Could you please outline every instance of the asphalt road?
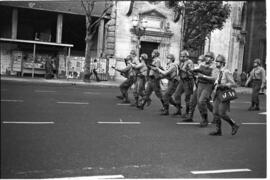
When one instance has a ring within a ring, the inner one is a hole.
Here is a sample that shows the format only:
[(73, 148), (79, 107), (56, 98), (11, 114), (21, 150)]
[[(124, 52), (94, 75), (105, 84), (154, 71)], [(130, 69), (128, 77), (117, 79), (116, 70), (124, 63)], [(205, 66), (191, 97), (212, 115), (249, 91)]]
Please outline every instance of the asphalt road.
[[(206, 128), (199, 128), (197, 124), (177, 124), (182, 119), (173, 116), (165, 117), (159, 115), (160, 105), (154, 94), (152, 104), (143, 111), (137, 109), (133, 107), (117, 104), (120, 102), (114, 97), (119, 94), (118, 88), (83, 87), (68, 85), (35, 84), (1, 81), (1, 178), (44, 178), (110, 175), (121, 175), (126, 178), (266, 178), (266, 115), (258, 114), (266, 111), (266, 96), (261, 97), (262, 102), (261, 111), (251, 112), (247, 111), (250, 95), (239, 95), (238, 99), (231, 104), (231, 117), (240, 124), (239, 134), (230, 136), (231, 131), (230, 126), (223, 121), (223, 137), (212, 137), (207, 134), (214, 129), (214, 125), (210, 125)], [(216, 173), (196, 174), (192, 171), (225, 170), (245, 169), (238, 172)], [(197, 110), (195, 115), (196, 123), (200, 120)], [(106, 122), (116, 122), (119, 124), (102, 124)], [(171, 113), (175, 110), (172, 106)], [(254, 124), (242, 124), (244, 123), (256, 123)]]

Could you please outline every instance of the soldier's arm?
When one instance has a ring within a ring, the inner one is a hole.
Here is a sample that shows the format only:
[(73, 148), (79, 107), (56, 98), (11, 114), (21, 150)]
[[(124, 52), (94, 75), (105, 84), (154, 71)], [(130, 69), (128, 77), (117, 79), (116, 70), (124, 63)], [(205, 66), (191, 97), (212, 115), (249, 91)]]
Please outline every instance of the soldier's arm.
[(131, 65), (130, 65), (126, 66), (126, 67), (122, 69), (117, 69), (119, 68), (115, 69), (121, 72), (126, 72), (130, 70), (131, 69)]
[(175, 68), (176, 67), (172, 66), (167, 70), (161, 70), (159, 67), (158, 70), (161, 74), (165, 76), (169, 74), (175, 70)]
[(143, 67), (143, 64), (142, 63), (134, 64), (133, 63), (131, 64), (132, 68), (137, 69), (139, 69)]
[(261, 68), (262, 80), (262, 82), (261, 89), (265, 87), (266, 79), (266, 74), (264, 68)]
[(236, 84), (233, 78), (233, 74), (228, 70), (223, 72), (225, 73), (224, 74), (226, 78), (227, 82), (225, 84), (226, 86), (231, 87), (236, 87)]
[(212, 72), (211, 76), (206, 75), (199, 73), (198, 72), (198, 76), (207, 80), (214, 82), (217, 80), (219, 74), (219, 70), (216, 68), (215, 67), (212, 71)]

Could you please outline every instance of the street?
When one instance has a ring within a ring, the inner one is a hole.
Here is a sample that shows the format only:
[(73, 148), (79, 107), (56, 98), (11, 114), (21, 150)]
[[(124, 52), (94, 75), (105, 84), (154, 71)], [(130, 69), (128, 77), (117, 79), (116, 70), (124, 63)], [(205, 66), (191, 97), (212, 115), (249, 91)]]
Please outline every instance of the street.
[[(199, 128), (200, 118), (197, 109), (195, 115), (195, 122), (190, 124), (181, 123), (181, 117), (165, 116), (159, 116), (161, 105), (153, 93), (152, 98), (152, 104), (143, 111), (136, 108), (121, 104), (115, 96), (120, 95), (119, 88), (91, 87), (71, 85), (41, 84), (1, 81), (1, 178), (49, 178), (114, 175), (120, 175), (126, 178), (266, 178), (266, 96), (261, 96), (261, 111), (247, 111), (251, 95), (245, 94), (238, 94), (239, 98), (232, 102), (230, 115), (241, 127), (235, 136), (231, 136), (231, 128), (226, 122), (222, 121), (223, 137), (213, 137), (208, 135), (216, 126), (211, 124), (205, 128)], [(229, 170), (229, 172), (207, 172), (205, 171)], [(170, 107), (171, 114), (175, 111), (175, 107)], [(240, 170), (234, 173), (233, 170)]]

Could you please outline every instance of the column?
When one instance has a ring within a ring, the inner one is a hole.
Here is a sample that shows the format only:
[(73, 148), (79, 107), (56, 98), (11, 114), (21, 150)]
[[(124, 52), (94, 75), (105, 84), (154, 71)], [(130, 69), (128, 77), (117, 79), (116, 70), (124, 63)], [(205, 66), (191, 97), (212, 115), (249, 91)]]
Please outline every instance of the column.
[(97, 57), (100, 57), (102, 52), (103, 52), (103, 48), (104, 36), (104, 19), (101, 19), (98, 32), (98, 36), (97, 49)]
[(56, 43), (61, 43), (62, 41), (62, 36), (63, 22), (63, 14), (58, 14), (57, 19), (56, 35)]
[(16, 8), (15, 7), (12, 11), (12, 29), (11, 38), (13, 39), (17, 39), (17, 34), (18, 20), (18, 9)]

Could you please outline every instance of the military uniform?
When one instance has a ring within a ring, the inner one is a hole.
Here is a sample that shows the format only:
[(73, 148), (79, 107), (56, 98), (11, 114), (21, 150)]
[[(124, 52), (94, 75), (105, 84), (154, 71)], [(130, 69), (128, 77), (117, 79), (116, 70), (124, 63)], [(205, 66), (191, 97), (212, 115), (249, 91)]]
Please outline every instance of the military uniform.
[[(141, 109), (143, 109), (143, 108), (146, 103), (151, 101), (150, 97), (153, 91), (154, 91), (157, 97), (161, 100), (161, 101), (163, 105), (162, 94), (160, 84), (161, 75), (156, 71), (152, 69), (150, 69), (149, 72), (147, 79), (145, 90), (145, 95), (143, 97), (142, 102), (140, 106)], [(160, 58), (158, 57), (154, 57), (151, 63), (151, 65), (152, 65), (159, 68), (161, 67)]]
[[(203, 120), (201, 123), (201, 127), (204, 127), (208, 125), (208, 124), (207, 103), (210, 101), (212, 90), (213, 92), (214, 82), (214, 81), (203, 77), (205, 76), (199, 76), (198, 79), (197, 98), (198, 104), (198, 108), (201, 116)], [(217, 68), (213, 68), (215, 67), (211, 64), (207, 64), (205, 63), (201, 65), (199, 69), (201, 74), (212, 77), (214, 79), (216, 79), (218, 75)]]
[(259, 110), (259, 93), (260, 91), (264, 86), (266, 80), (264, 67), (258, 66), (254, 68), (253, 68), (247, 81), (247, 83), (251, 81), (252, 85), (252, 90), (251, 103), (252, 103), (250, 108), (248, 109), (251, 110)]
[(227, 122), (231, 125), (232, 129), (232, 135), (236, 134), (237, 131), (239, 127), (227, 114), (227, 112), (229, 109), (230, 101), (222, 102), (219, 95), (221, 93), (225, 90), (232, 86), (236, 86), (236, 85), (233, 79), (232, 73), (227, 69), (224, 68), (224, 67), (218, 70), (218, 76), (215, 84), (217, 85), (216, 91), (214, 94), (214, 105), (213, 103), (214, 108), (213, 112), (214, 116), (214, 119), (216, 123), (217, 130), (209, 134), (212, 135), (218, 136), (222, 135), (221, 128), (221, 119), (225, 120)]

